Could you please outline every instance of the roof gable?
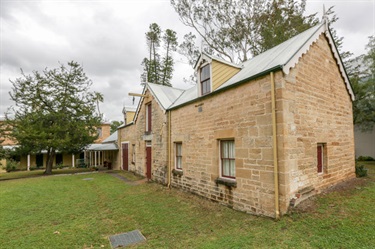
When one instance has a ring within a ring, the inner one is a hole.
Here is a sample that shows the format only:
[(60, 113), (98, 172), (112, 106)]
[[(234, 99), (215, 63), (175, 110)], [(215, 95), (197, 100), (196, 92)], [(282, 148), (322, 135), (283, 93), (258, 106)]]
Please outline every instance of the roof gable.
[(168, 109), (168, 108), (184, 91), (184, 90), (171, 87), (150, 83), (146, 83), (147, 87), (150, 91), (156, 100), (159, 104), (164, 110), (164, 111)]
[(213, 59), (214, 60), (217, 61), (229, 66), (240, 69), (242, 68), (242, 65), (237, 64), (229, 62), (223, 59), (213, 55), (210, 55), (204, 52), (202, 52), (199, 56), (193, 68), (195, 69), (193, 70), (197, 70), (199, 66), (205, 62), (211, 63)]
[[(142, 93), (142, 95), (145, 95), (148, 90), (151, 95), (152, 95), (159, 105), (161, 109), (165, 112), (182, 94), (184, 90), (171, 87), (152, 83), (145, 83)], [(145, 97), (141, 97), (141, 99), (138, 103), (133, 121), (133, 123), (135, 123), (137, 119)]]

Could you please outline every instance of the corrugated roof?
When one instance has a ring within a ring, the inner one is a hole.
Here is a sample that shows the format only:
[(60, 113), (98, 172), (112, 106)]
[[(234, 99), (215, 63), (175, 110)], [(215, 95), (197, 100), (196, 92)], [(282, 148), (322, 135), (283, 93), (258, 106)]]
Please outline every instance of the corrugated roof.
[(113, 143), (108, 143), (106, 144), (90, 144), (87, 148), (87, 150), (92, 151), (105, 151), (118, 150), (117, 144)]
[(198, 91), (197, 86), (195, 86), (191, 88), (184, 91), (180, 96), (169, 108), (174, 108), (172, 107), (178, 106), (185, 103), (195, 99), (198, 97)]
[[(244, 61), (243, 69), (241, 70), (234, 76), (217, 89), (224, 88), (235, 83), (242, 81), (268, 71), (275, 68), (279, 68), (281, 69), (288, 64), (288, 62), (292, 60), (304, 46), (306, 44), (310, 45), (310, 38), (314, 37), (314, 34), (319, 34), (322, 32), (317, 32), (323, 28), (325, 23), (322, 23), (309, 29), (274, 47), (260, 54), (245, 62)], [(289, 68), (285, 69), (289, 72)]]
[(147, 86), (159, 103), (164, 110), (167, 110), (171, 105), (184, 91), (184, 90), (171, 87), (157, 84), (149, 83), (147, 83)]
[(118, 138), (118, 134), (117, 129), (116, 131), (104, 140), (103, 139), (102, 143), (106, 143), (117, 142)]

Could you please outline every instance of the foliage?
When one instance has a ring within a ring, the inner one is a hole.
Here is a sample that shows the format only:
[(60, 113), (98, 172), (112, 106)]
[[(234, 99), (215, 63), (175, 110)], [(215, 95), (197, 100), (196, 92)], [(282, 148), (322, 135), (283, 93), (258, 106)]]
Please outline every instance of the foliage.
[[(277, 222), (268, 218), (254, 216), (227, 208), (221, 205), (175, 189), (168, 189), (160, 185), (151, 183), (132, 186), (106, 173), (95, 173), (88, 175), (81, 175), (54, 177), (42, 177), (12, 181), (0, 181), (0, 215), (1, 244), (4, 248), (110, 248), (108, 236), (138, 229), (148, 238), (146, 243), (138, 245), (135, 248), (307, 248), (372, 248), (374, 239), (375, 185), (367, 178), (368, 186), (348, 192), (329, 193), (317, 198), (316, 208), (313, 212), (297, 213), (283, 217)], [(11, 176), (20, 172), (4, 173)]]
[(367, 169), (363, 167), (365, 167), (365, 166), (361, 164), (362, 165), (356, 164), (355, 168), (355, 172), (357, 177), (363, 177), (367, 176)]
[(6, 122), (9, 135), (21, 145), (18, 149), (22, 154), (34, 153), (38, 153), (43, 150), (47, 151), (47, 164), (45, 173), (50, 174), (52, 170), (52, 165), (56, 151), (70, 153), (75, 153), (80, 151), (88, 144), (92, 143), (96, 138), (96, 127), (99, 125), (102, 117), (95, 112), (97, 101), (102, 101), (102, 94), (90, 91), (90, 87), (92, 83), (85, 74), (82, 67), (77, 62), (69, 62), (66, 68), (62, 63), (59, 68), (53, 69), (46, 69), (41, 73), (35, 70), (31, 75), (27, 75), (21, 70), (22, 76), (11, 82), (13, 86), (10, 94), (11, 98), (15, 103), (15, 106), (10, 108), (11, 116), (6, 115)]
[[(6, 154), (6, 150), (3, 148), (4, 147), (0, 145), (0, 161), (1, 159), (5, 158)], [(1, 161), (0, 162), (0, 168), (2, 166)]]
[(369, 37), (369, 42), (366, 47), (368, 51), (367, 54), (348, 61), (345, 66), (348, 68), (348, 73), (356, 99), (353, 103), (353, 120), (356, 127), (363, 131), (370, 131), (373, 129), (375, 122), (375, 53), (375, 36)]
[(112, 121), (110, 125), (110, 134), (112, 134), (116, 131), (118, 127), (122, 125), (124, 122), (122, 121)]
[[(172, 52), (177, 51), (177, 36), (176, 32), (170, 29), (167, 29), (163, 32), (158, 24), (152, 23), (149, 27), (149, 31), (145, 33), (149, 54), (148, 58), (144, 58), (142, 62), (143, 68), (143, 72), (141, 76), (143, 82), (150, 82), (167, 86), (171, 86), (171, 81), (173, 73), (173, 68), (174, 62), (172, 56)], [(162, 56), (159, 53), (161, 42), (163, 44), (164, 54), (166, 55)]]
[(258, 28), (259, 38), (255, 41), (256, 47), (254, 51), (255, 55), (270, 49), (275, 46), (304, 31), (317, 24), (319, 24), (315, 14), (304, 16), (306, 1), (299, 1), (281, 0), (279, 1), (266, 1), (265, 7), (259, 17), (254, 20), (255, 24)]
[(6, 166), (5, 170), (8, 172), (14, 171), (18, 170), (19, 163), (11, 159), (8, 159), (6, 162)]
[[(191, 27), (195, 30), (206, 46), (203, 50), (210, 53), (232, 62), (243, 62), (264, 51), (315, 25), (318, 21), (315, 14), (307, 16), (304, 16), (306, 1), (286, 0), (277, 1), (273, 0), (226, 0), (222, 1), (216, 0), (204, 0), (200, 1), (188, 0), (171, 0), (171, 4), (179, 15), (181, 20), (186, 26)], [(188, 54), (190, 57), (196, 54), (199, 50), (195, 44), (193, 39), (185, 39), (180, 48), (183, 54)], [(193, 38), (191, 33), (188, 37)]]
[(373, 157), (369, 156), (360, 156), (356, 159), (359, 161), (375, 161), (375, 159)]

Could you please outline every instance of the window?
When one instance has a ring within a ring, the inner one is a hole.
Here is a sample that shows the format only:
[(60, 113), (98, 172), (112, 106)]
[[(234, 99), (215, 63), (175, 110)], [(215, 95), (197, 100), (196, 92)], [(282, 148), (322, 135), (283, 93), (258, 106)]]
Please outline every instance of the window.
[(101, 138), (102, 136), (102, 129), (103, 128), (99, 127), (97, 129), (98, 138)]
[(220, 143), (220, 147), (221, 167), (221, 176), (224, 177), (231, 178), (235, 179), (235, 145), (234, 140), (221, 140)]
[(182, 170), (182, 143), (175, 143), (175, 168), (181, 170)]
[(320, 143), (322, 144), (317, 144), (317, 172), (319, 173), (323, 173), (324, 161), (324, 144)]
[(146, 132), (149, 133), (152, 131), (152, 108), (151, 103), (147, 103), (149, 104), (146, 104)]
[(203, 95), (207, 94), (211, 92), (211, 88), (210, 71), (210, 64), (207, 64), (207, 65), (201, 68), (200, 71), (200, 78), (201, 90), (201, 94)]

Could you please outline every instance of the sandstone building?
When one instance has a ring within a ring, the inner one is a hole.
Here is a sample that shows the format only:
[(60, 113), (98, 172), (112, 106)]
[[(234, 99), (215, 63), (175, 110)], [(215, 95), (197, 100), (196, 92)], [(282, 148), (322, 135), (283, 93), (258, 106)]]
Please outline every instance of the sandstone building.
[(353, 91), (326, 23), (322, 23), (239, 65), (202, 53), (194, 66), (198, 76), (198, 84), (187, 91), (146, 82), (133, 120), (118, 130), (119, 162), (115, 167), (135, 172), (153, 180), (169, 186), (183, 189), (239, 210), (254, 214), (276, 217), (285, 213), (290, 205), (296, 205), (303, 199), (341, 181), (354, 177), (354, 144), (352, 112)]

